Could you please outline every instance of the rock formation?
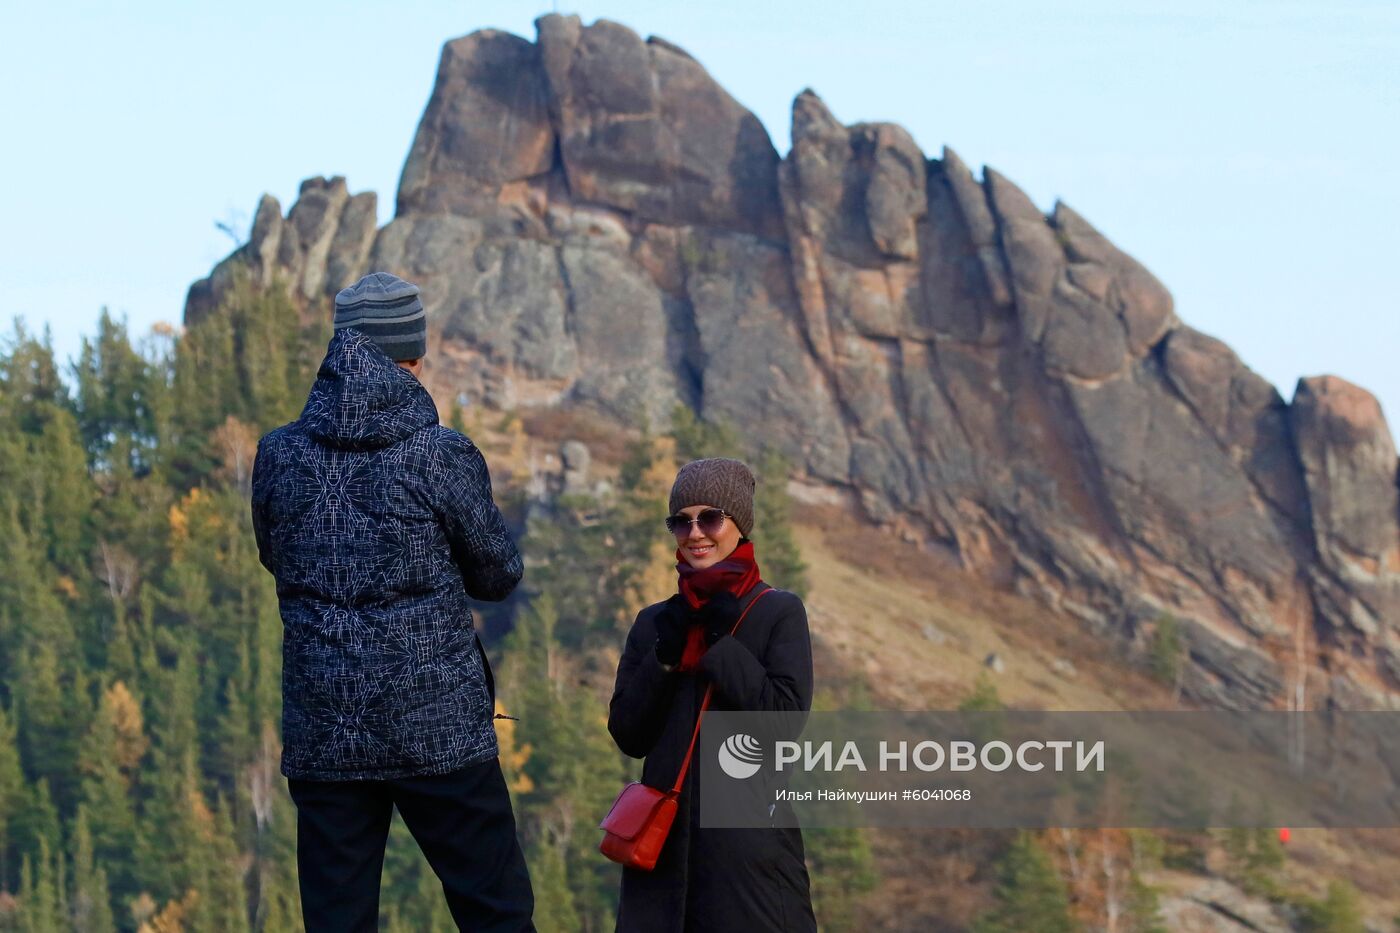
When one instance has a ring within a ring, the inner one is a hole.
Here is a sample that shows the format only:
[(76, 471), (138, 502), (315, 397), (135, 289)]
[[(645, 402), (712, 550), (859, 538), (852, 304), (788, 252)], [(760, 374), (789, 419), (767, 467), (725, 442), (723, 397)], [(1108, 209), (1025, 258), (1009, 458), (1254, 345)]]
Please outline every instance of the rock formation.
[(1301, 381), (1291, 406), (1223, 344), (1182, 324), (1159, 281), (1063, 203), (1046, 215), (1009, 180), (988, 168), (980, 182), (951, 149), (930, 160), (903, 129), (891, 124), (842, 125), (811, 91), (794, 101), (791, 152), (780, 159), (762, 125), (680, 48), (609, 22), (544, 16), (535, 42), (490, 29), (449, 42), (400, 182), (395, 219), (376, 231), (374, 194), (349, 195), (343, 179), (310, 179), (285, 219), (273, 198), (260, 203), (250, 241), (189, 291), (187, 322), (211, 311), (240, 263), (264, 286), (280, 280), (313, 303), (370, 269), (387, 269), (422, 284), (440, 379), (499, 407), (581, 405), (626, 422), (662, 425), (678, 400), (782, 448), (796, 464), (795, 491), (840, 502), (907, 538), (956, 557), (970, 572), (1035, 595), (1104, 632), (1141, 645), (1165, 614), (1178, 618), (1192, 655), (1183, 689), (1201, 702), (1256, 707), (1280, 706), (1303, 679), (1309, 707), (1323, 694), (1346, 706), (1400, 706), (1400, 529), (1396, 450), (1374, 397), (1332, 376)]

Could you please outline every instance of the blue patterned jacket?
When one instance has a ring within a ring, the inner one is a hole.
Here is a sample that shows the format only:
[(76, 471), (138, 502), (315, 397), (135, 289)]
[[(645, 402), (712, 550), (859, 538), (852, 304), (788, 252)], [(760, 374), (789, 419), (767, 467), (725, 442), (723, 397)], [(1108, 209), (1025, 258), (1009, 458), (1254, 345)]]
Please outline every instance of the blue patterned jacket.
[(310, 780), (384, 779), (449, 772), (498, 754), (487, 672), (467, 600), (505, 599), (522, 577), (522, 558), (492, 497), (487, 464), (470, 439), (439, 424), (437, 410), (426, 390), (359, 331), (347, 328), (334, 335), (300, 418), (261, 437), (253, 470), (252, 515), (261, 563), (274, 574), (283, 625), (283, 775)]

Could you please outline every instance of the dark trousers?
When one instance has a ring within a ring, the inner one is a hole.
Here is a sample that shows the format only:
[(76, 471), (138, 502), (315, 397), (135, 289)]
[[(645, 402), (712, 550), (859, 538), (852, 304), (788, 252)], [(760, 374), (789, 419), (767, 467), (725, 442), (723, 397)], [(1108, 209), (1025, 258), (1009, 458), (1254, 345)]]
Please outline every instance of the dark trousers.
[(395, 806), (441, 882), (452, 916), (461, 931), (532, 931), (533, 894), (525, 862), (518, 842), (508, 792), (496, 758), (448, 774), (388, 780), (330, 782), (289, 779), (289, 789), (297, 808), (297, 860), (306, 933), (368, 933), (377, 929), (380, 882), (388, 831)]

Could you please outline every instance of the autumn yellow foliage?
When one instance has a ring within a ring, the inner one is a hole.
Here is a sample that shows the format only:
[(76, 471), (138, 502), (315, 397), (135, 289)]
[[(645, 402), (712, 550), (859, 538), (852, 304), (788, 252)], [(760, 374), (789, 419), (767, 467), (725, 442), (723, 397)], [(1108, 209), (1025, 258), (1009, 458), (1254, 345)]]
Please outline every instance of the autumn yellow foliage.
[[(499, 750), (499, 758), (510, 790), (514, 793), (528, 793), (534, 789), (534, 784), (524, 770), (533, 750), (528, 742), (517, 747), (515, 740), (515, 720), (498, 717), (495, 721)], [(494, 712), (500, 716), (508, 715), (502, 703), (497, 699)]]

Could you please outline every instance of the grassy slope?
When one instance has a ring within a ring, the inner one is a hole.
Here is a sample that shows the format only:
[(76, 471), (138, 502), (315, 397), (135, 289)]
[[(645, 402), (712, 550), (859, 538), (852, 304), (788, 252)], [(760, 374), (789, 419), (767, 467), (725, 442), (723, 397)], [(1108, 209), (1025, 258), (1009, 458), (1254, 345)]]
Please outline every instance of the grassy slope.
[[(877, 709), (953, 709), (971, 691), (989, 653), (998, 653), (1006, 666), (1001, 674), (988, 673), (1009, 708), (1099, 710), (1171, 708), (1170, 691), (1071, 620), (1054, 616), (1038, 604), (1011, 594), (998, 592), (884, 533), (855, 524), (839, 513), (802, 508), (803, 516), (815, 520), (798, 531), (813, 588), (808, 600), (819, 681), (863, 678)], [(960, 930), (984, 903), (992, 880), (986, 860), (996, 842), (995, 833), (928, 830), (872, 834), (883, 882), (864, 907), (866, 926), (876, 929)], [(1321, 896), (1327, 878), (1348, 878), (1362, 890), (1369, 914), (1388, 919), (1400, 911), (1400, 830), (1293, 830), (1285, 876), (1288, 887)], [(1199, 886), (1200, 876), (1165, 870), (1147, 879), (1167, 892), (1183, 893)], [(1069, 661), (1074, 670), (1062, 672), (1052, 666), (1056, 658)], [(940, 643), (924, 633), (928, 624), (944, 635)]]
[[(807, 601), (813, 636), (817, 679), (839, 698), (859, 682), (877, 709), (952, 709), (968, 695), (991, 652), (1001, 656), (1004, 672), (989, 675), (1009, 708), (1084, 710), (1170, 709), (1170, 691), (1074, 620), (1054, 615), (1035, 602), (994, 588), (883, 532), (860, 523), (836, 508), (800, 505), (796, 531), (812, 584)], [(870, 833), (882, 882), (862, 905), (860, 926), (880, 930), (961, 931), (988, 902), (995, 853), (1004, 836), (991, 831), (883, 830)], [(1294, 830), (1285, 875), (1288, 887), (1320, 897), (1329, 878), (1348, 878), (1364, 892), (1368, 914), (1385, 919), (1400, 913), (1400, 830)], [(609, 424), (580, 413), (540, 412), (526, 418), (524, 445), (498, 432), (499, 413), (469, 417), (469, 430), (486, 453), (498, 483), (529, 475), (529, 463), (544, 464), (566, 438), (582, 439), (591, 449), (595, 477), (612, 473), (624, 450), (625, 436)], [(1202, 876), (1164, 870), (1147, 879), (1167, 893), (1183, 894), (1201, 886)], [(604, 692), (611, 687), (612, 654), (583, 676)], [(1068, 661), (1072, 669), (1055, 668), (1056, 658)]]

